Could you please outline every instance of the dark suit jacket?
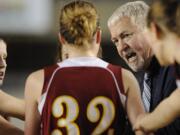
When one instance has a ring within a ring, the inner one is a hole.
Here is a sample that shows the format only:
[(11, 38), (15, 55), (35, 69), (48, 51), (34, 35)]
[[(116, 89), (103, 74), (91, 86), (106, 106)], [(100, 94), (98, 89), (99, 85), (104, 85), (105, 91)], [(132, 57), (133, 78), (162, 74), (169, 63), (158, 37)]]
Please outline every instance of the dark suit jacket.
[[(153, 111), (161, 101), (167, 97), (177, 88), (176, 83), (176, 78), (174, 74), (175, 70), (173, 66), (163, 67), (162, 68), (154, 57), (147, 71), (151, 73), (152, 84), (151, 89), (151, 102), (150, 111)], [(155, 134), (156, 135), (180, 135), (180, 117), (173, 122), (173, 123), (166, 127), (158, 130)], [(143, 90), (143, 77), (142, 73), (141, 75), (136, 74), (138, 80), (140, 85), (141, 91)]]
[(180, 80), (180, 64), (177, 64), (177, 62), (174, 66), (176, 71), (175, 72), (177, 81), (178, 80)]

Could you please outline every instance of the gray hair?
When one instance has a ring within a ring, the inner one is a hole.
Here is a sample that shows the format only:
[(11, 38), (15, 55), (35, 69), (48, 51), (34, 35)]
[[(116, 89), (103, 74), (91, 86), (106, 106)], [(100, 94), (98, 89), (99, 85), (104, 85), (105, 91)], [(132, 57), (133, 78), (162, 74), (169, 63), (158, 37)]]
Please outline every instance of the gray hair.
[(129, 2), (121, 6), (117, 9), (116, 9), (112, 15), (108, 20), (108, 27), (109, 27), (114, 24), (122, 18), (124, 17), (128, 17), (133, 21), (134, 21), (136, 25), (142, 27), (140, 28), (144, 28), (146, 25), (146, 20), (147, 14), (148, 16), (149, 7), (145, 2), (141, 1), (137, 1), (133, 2)]
[(2, 43), (6, 44), (4, 40), (0, 38), (0, 43)]

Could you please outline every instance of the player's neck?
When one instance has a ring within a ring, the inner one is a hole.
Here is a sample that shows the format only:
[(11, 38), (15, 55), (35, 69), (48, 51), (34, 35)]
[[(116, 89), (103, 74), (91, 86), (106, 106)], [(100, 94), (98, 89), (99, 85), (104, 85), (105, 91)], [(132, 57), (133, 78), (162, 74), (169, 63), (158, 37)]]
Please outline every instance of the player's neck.
[(68, 48), (67, 55), (68, 53), (68, 58), (79, 57), (96, 57), (97, 55), (97, 54), (93, 48), (92, 49), (90, 45), (88, 46), (80, 46), (82, 47), (74, 46), (68, 46), (67, 50)]
[(68, 58), (81, 57), (96, 57), (96, 55), (91, 51), (88, 51), (84, 52), (78, 52), (80, 53), (73, 52), (68, 54)]

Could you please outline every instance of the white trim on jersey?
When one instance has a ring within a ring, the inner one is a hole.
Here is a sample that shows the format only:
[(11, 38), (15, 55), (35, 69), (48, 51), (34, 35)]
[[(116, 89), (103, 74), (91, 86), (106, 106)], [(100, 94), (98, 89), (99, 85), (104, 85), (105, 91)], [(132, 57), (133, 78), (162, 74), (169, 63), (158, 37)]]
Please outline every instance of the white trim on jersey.
[(180, 80), (176, 80), (177, 87), (180, 88)]
[(38, 105), (38, 109), (41, 115), (42, 113), (42, 112), (45, 102), (47, 96), (47, 92), (45, 92), (42, 96), (41, 94), (41, 98), (40, 101)]
[(116, 80), (115, 76), (112, 71), (107, 68), (105, 69), (110, 72), (113, 77), (115, 83), (117, 88), (118, 93), (120, 97), (121, 102), (123, 106), (124, 108), (125, 106), (126, 100), (126, 96), (122, 94), (121, 94), (119, 86), (117, 82), (117, 78)]
[(48, 84), (46, 92), (42, 95), (41, 94), (40, 102), (38, 104), (38, 110), (41, 116), (43, 109), (46, 99), (50, 85), (54, 76), (54, 75), (58, 70), (59, 69), (61, 68), (59, 67), (57, 68), (56, 68), (52, 75)]
[(52, 75), (48, 84), (46, 92), (41, 96), (41, 99), (38, 105), (38, 109), (41, 116), (43, 108), (43, 107), (45, 103), (46, 99), (49, 89), (50, 86), (54, 76), (57, 71), (62, 68), (69, 67), (97, 67), (102, 68), (106, 70), (111, 74), (113, 78), (118, 91), (118, 93), (120, 97), (120, 99), (124, 107), (126, 98), (123, 94), (120, 93), (120, 89), (118, 85), (117, 81), (114, 75), (111, 70), (110, 70), (106, 67), (110, 64), (96, 57), (79, 57), (75, 58), (70, 58), (63, 61), (59, 63), (58, 64), (59, 67), (54, 71)]
[(86, 66), (90, 67), (91, 66), (95, 67), (95, 66), (99, 67), (103, 67), (106, 68), (109, 63), (106, 62), (96, 57), (75, 57), (77, 58), (73, 58), (65, 60), (62, 62), (61, 62), (57, 64), (61, 67), (74, 67), (79, 66), (77, 67), (82, 66)]

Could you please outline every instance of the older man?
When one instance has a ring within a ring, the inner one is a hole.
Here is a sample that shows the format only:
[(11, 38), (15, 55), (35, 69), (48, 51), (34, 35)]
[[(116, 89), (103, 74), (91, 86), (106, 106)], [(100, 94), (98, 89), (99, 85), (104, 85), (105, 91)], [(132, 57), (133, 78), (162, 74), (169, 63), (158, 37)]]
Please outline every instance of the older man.
[[(141, 1), (137, 1), (133, 2), (130, 2), (123, 5), (118, 8), (112, 15), (108, 21), (108, 25), (111, 35), (111, 41), (115, 44), (119, 54), (125, 61), (134, 72), (145, 71), (144, 76), (139, 78), (143, 81), (139, 81), (140, 87), (141, 87), (142, 99), (145, 108), (147, 112), (151, 112), (162, 100), (170, 95), (176, 87), (175, 78), (172, 74), (173, 74), (174, 70), (172, 67), (161, 67), (155, 58), (153, 53), (149, 45), (149, 38), (146, 34), (146, 17), (149, 9), (148, 5)], [(176, 119), (172, 124), (162, 129), (159, 130), (154, 134), (159, 135), (180, 135), (180, 119)]]
[[(25, 113), (24, 106), (24, 101), (16, 98), (7, 94), (1, 90), (0, 89), (0, 134), (3, 135), (22, 135), (24, 134), (23, 131), (12, 125), (5, 119), (1, 115), (12, 116), (22, 119), (24, 119), (24, 111)], [(7, 51), (6, 44), (1, 38), (0, 40), (0, 85), (4, 84), (3, 83), (4, 78), (6, 69), (6, 63)]]

